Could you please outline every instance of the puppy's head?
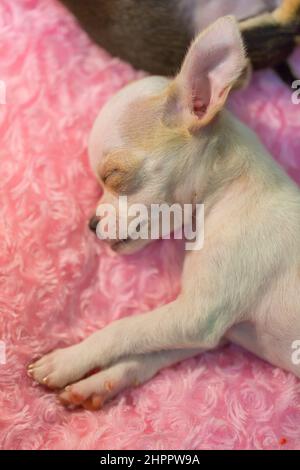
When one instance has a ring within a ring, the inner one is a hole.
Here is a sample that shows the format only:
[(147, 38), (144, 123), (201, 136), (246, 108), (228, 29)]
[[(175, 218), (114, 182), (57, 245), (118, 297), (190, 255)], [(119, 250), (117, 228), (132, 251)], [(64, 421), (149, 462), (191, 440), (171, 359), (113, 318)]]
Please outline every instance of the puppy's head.
[[(115, 207), (117, 219), (123, 218), (118, 196), (127, 195), (128, 206), (136, 203), (143, 204), (148, 207), (152, 204), (193, 203), (201, 190), (201, 181), (205, 181), (205, 166), (210, 142), (215, 138), (217, 117), (222, 108), (231, 89), (238, 81), (247, 64), (243, 45), (238, 26), (233, 17), (224, 17), (217, 21), (195, 39), (189, 50), (178, 75), (172, 80), (161, 77), (148, 77), (128, 85), (113, 97), (103, 108), (94, 125), (90, 139), (89, 152), (91, 165), (104, 190), (99, 206), (107, 203)], [(134, 251), (146, 244), (147, 240), (132, 240), (129, 233), (127, 240), (121, 240), (119, 235), (110, 242), (114, 249), (123, 253)], [(89, 225), (95, 230), (99, 217), (94, 217)]]

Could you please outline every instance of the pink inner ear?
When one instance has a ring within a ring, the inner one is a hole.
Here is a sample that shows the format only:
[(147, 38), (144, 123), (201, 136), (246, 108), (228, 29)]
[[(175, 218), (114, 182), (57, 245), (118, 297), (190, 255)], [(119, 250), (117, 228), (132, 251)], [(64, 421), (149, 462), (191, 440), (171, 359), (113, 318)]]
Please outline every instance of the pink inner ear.
[(206, 113), (207, 109), (207, 104), (204, 103), (201, 99), (197, 98), (196, 97), (193, 101), (193, 112), (197, 117), (201, 118)]
[(190, 76), (187, 77), (187, 79), (192, 85), (192, 91), (193, 89), (192, 97), (191, 110), (195, 116), (197, 116), (200, 120), (206, 114), (211, 100), (211, 86), (209, 80), (207, 76), (199, 77), (195, 80), (195, 76), (198, 72), (198, 68), (192, 67), (190, 72)]
[[(205, 114), (210, 104), (212, 104), (208, 97), (209, 102), (207, 103), (200, 97), (194, 97), (193, 99), (192, 108), (193, 112), (198, 118), (202, 118)], [(222, 99), (227, 89), (226, 87), (222, 88), (218, 94), (218, 99)]]

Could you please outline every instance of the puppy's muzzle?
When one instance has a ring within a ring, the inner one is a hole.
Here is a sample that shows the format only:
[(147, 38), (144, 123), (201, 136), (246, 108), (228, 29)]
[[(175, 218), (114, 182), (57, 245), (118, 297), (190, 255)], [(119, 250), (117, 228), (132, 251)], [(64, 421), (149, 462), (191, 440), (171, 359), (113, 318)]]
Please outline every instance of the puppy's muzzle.
[[(117, 248), (120, 244), (124, 244), (130, 241), (132, 239), (129, 237), (125, 239), (105, 239), (104, 241), (110, 245), (112, 249), (113, 248)], [(99, 216), (94, 215), (91, 218), (88, 225), (89, 225), (90, 230), (96, 234), (97, 225), (101, 219)]]

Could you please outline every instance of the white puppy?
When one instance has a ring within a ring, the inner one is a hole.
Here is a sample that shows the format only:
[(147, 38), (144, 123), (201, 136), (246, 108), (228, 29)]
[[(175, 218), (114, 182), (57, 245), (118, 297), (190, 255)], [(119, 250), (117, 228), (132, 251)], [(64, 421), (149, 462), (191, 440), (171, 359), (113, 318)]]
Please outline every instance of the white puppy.
[[(300, 367), (293, 359), (295, 340), (300, 340), (300, 191), (273, 160), (254, 134), (223, 108), (230, 90), (237, 82), (247, 63), (239, 30), (233, 17), (223, 17), (197, 37), (187, 55), (180, 72), (174, 80), (158, 77), (150, 77), (131, 84), (118, 93), (102, 110), (95, 124), (90, 141), (91, 164), (105, 191), (99, 205), (108, 202), (117, 207), (118, 195), (127, 194), (129, 203), (205, 203), (205, 242), (202, 250), (187, 253), (185, 260), (182, 291), (176, 301), (148, 313), (119, 320), (72, 347), (56, 350), (29, 366), (29, 374), (37, 381), (50, 387), (59, 389), (62, 402), (94, 409), (126, 387), (146, 381), (162, 368), (203, 351), (214, 348), (224, 340), (230, 340), (273, 364), (300, 376)], [(130, 240), (124, 243), (114, 239), (111, 246), (117, 252), (132, 252), (147, 242)], [(101, 371), (85, 379), (89, 371), (99, 367)]]

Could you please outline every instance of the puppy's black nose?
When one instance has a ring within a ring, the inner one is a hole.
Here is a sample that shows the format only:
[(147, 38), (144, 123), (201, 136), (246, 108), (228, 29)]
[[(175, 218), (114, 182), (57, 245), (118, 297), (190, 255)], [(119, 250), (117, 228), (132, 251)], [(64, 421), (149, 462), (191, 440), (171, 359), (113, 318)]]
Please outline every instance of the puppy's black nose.
[(89, 226), (90, 230), (96, 233), (96, 231), (97, 225), (100, 220), (100, 217), (99, 217), (95, 215), (90, 219), (89, 224)]

